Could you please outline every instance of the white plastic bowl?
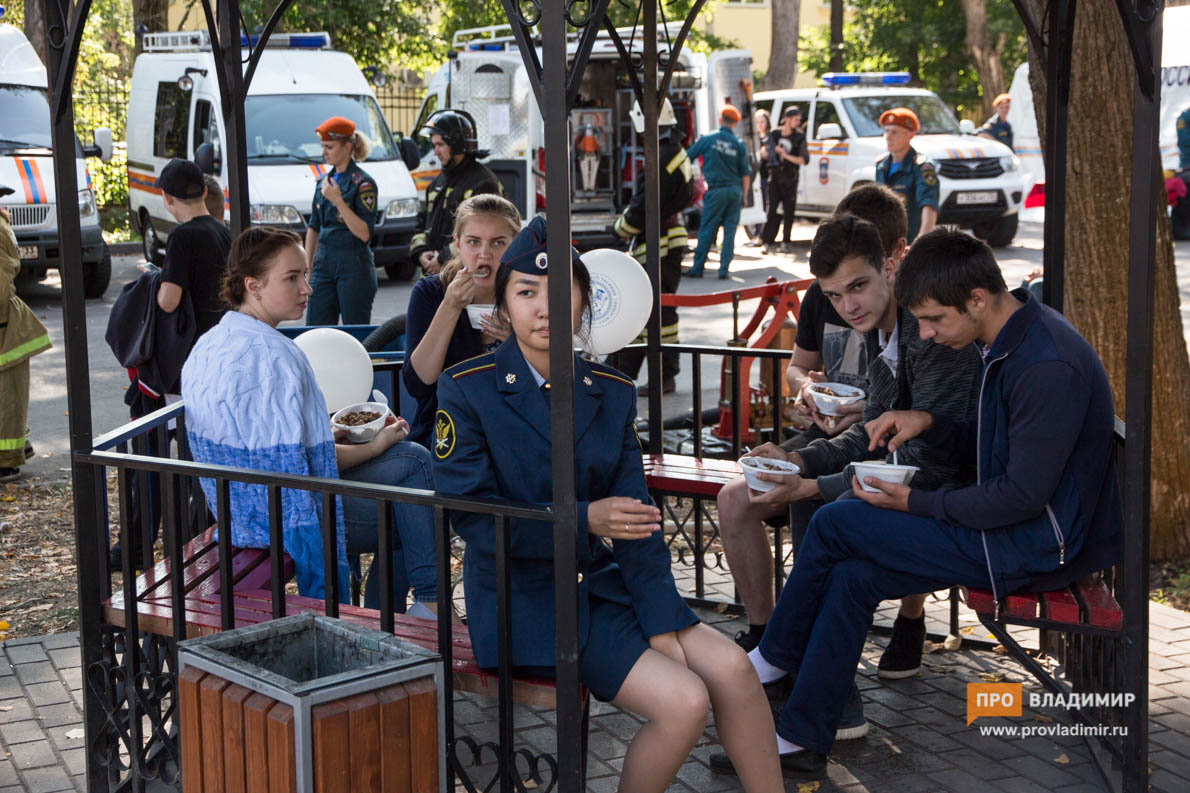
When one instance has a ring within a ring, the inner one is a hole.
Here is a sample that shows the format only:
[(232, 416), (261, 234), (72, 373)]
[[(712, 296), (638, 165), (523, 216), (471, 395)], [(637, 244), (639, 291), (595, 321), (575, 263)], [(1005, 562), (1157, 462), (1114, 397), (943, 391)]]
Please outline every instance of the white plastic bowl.
[(862, 488), (869, 492), (880, 492), (874, 487), (869, 485), (864, 481), (864, 477), (872, 477), (885, 482), (908, 485), (919, 468), (911, 465), (896, 465), (875, 461), (857, 462), (852, 464), (854, 475), (858, 477)]
[(494, 313), (494, 304), (468, 304), (466, 309), (470, 323), (474, 329), (479, 330), (483, 328), (482, 321), (484, 317)]
[[(335, 413), (332, 417), (331, 423), (334, 429), (348, 432), (348, 439), (353, 443), (366, 443), (373, 439), (384, 426), (389, 412), (388, 406), (378, 402), (364, 402), (350, 405)], [(339, 423), (341, 417), (357, 411), (379, 412), (381, 417), (366, 424), (352, 426)]]
[(794, 463), (761, 456), (746, 456), (739, 459), (739, 463), (745, 476), (749, 488), (759, 492), (766, 492), (775, 488), (778, 483), (760, 479), (757, 475), (761, 473), (783, 476), (794, 476), (800, 472), (800, 468)]
[[(840, 383), (824, 382), (810, 385), (811, 396), (820, 413), (829, 416), (838, 416), (838, 408), (855, 403), (865, 397), (865, 391), (859, 388)], [(834, 396), (821, 392), (819, 388), (829, 388), (840, 396)]]

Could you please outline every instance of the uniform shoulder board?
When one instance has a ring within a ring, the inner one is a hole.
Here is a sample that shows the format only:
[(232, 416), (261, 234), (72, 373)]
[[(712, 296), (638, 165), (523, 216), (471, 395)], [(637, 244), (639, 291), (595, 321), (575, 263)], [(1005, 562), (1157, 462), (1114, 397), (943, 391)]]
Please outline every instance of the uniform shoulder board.
[(614, 368), (595, 362), (590, 362), (590, 366), (592, 374), (601, 378), (617, 382), (633, 388), (635, 388), (635, 384), (624, 375)]
[(461, 362), (447, 369), (446, 373), (450, 375), (453, 380), (458, 380), (464, 377), (494, 368), (495, 366), (494, 357), (494, 353), (484, 353)]

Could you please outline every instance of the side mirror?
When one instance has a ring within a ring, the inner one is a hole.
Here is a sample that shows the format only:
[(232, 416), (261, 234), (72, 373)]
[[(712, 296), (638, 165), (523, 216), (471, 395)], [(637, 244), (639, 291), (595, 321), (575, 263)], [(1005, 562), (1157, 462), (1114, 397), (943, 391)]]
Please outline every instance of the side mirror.
[(421, 154), (416, 142), (412, 138), (401, 135), (398, 145), (403, 163), (405, 164), (408, 170), (412, 172), (420, 165), (421, 159)]
[(961, 133), (967, 135), (974, 135), (976, 130), (974, 123), (968, 119), (961, 119), (959, 125)]
[(84, 147), (84, 155), (88, 157), (98, 157), (104, 164), (111, 160), (113, 152), (113, 134), (109, 128), (98, 127), (93, 132), (93, 144), (89, 146)]
[(839, 124), (835, 123), (825, 123), (818, 127), (816, 139), (820, 140), (837, 139), (843, 139), (845, 136)]

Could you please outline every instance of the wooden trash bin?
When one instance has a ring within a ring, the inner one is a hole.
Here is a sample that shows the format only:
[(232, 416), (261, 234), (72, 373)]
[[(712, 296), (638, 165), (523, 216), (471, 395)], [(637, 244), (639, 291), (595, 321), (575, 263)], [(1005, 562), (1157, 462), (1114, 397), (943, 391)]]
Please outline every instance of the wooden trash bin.
[(180, 642), (178, 690), (183, 793), (439, 793), (444, 784), (442, 670), (441, 657), (387, 634), (323, 616), (305, 614)]

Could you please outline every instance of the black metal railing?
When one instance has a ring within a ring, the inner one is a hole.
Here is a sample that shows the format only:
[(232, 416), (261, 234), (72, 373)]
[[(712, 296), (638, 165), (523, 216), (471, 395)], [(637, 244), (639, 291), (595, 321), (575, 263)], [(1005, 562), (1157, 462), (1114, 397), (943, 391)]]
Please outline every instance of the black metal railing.
[[(107, 550), (107, 469), (115, 469), (121, 518), (118, 539), (124, 551), (118, 592), (122, 597), (123, 625), (103, 624), (103, 658), (86, 669), (86, 701), (102, 709), (104, 726), (87, 750), (89, 777), (139, 785), (153, 779), (180, 786), (176, 701), (177, 643), (193, 633), (186, 608), (184, 544), (206, 527), (183, 509), (187, 493), (199, 494), (198, 478), (214, 479), (219, 587), (219, 627), (234, 628), (237, 621), (232, 565), (230, 488), (232, 482), (267, 487), (271, 618), (284, 617), (287, 609), (281, 506), (282, 490), (289, 489), (318, 493), (321, 499), (321, 525), (326, 583), (325, 614), (340, 615), (335, 500), (347, 497), (374, 499), (378, 507), (379, 547), (373, 559), (380, 585), (379, 629), (392, 633), (395, 629), (392, 554), (394, 524), (390, 504), (395, 502), (432, 507), (435, 527), (439, 610), (438, 649), (449, 672), (454, 662), (451, 619), (451, 542), (446, 510), (493, 514), (501, 573), (497, 607), (500, 642), (498, 702), (499, 741), (486, 744), (496, 757), (501, 789), (511, 789), (517, 756), (531, 760), (531, 766), (556, 768), (556, 759), (547, 755), (529, 757), (513, 744), (513, 673), (510, 649), (511, 621), (508, 572), (509, 519), (553, 520), (552, 509), (488, 499), (450, 496), (432, 491), (198, 463), (187, 458), (184, 403), (178, 403), (143, 417), (97, 439), (93, 451), (76, 453), (75, 460), (94, 471), (101, 532), (99, 547)], [(139, 549), (129, 519), (133, 498), (139, 499), (142, 516), (149, 516), (158, 500), (163, 552), (169, 571), (171, 634), (158, 636), (140, 625), (137, 567), (150, 570), (154, 563), (152, 520), (142, 519)], [(452, 707), (446, 708), (447, 789), (454, 789), (455, 778), (474, 789), (489, 789), (489, 780), (470, 780), (465, 754), (475, 741), (460, 742), (456, 733)], [(81, 595), (112, 605), (113, 581), (110, 573), (100, 576), (98, 589)], [(180, 459), (169, 458), (169, 422), (176, 422)], [(443, 676), (445, 702), (454, 704), (452, 676)], [(107, 570), (107, 558), (90, 560)]]

